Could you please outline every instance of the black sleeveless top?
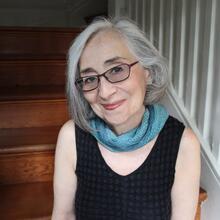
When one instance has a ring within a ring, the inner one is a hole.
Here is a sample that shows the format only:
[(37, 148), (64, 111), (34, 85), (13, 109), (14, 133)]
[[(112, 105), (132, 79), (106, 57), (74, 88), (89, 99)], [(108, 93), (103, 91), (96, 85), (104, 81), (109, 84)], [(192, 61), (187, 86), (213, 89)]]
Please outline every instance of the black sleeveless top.
[(175, 167), (179, 146), (184, 127), (178, 120), (170, 116), (166, 122), (157, 139), (149, 155), (142, 165), (133, 172), (126, 176), (122, 176), (114, 172), (105, 162), (98, 147), (96, 139), (91, 134), (84, 131), (76, 126), (77, 163), (76, 171), (77, 179), (77, 189), (75, 197), (75, 214), (77, 220), (170, 220), (171, 216), (171, 189), (174, 181)]

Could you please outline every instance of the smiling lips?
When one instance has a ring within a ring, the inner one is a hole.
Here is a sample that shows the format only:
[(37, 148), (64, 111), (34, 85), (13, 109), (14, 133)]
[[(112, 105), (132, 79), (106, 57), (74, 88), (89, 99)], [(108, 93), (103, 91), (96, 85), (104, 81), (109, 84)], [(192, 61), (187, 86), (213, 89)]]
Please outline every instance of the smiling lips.
[(120, 101), (109, 104), (102, 104), (103, 107), (107, 110), (113, 110), (117, 108), (122, 105), (122, 103), (126, 100), (120, 100)]

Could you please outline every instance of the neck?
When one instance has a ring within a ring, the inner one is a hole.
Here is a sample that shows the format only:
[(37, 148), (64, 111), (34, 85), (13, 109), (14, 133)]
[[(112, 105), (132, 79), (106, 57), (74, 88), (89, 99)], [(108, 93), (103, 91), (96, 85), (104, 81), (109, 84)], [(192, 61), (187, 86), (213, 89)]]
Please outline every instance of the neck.
[(145, 106), (143, 106), (139, 111), (135, 113), (136, 114), (127, 119), (127, 121), (125, 123), (117, 125), (111, 125), (111, 129), (113, 130), (116, 135), (120, 135), (129, 131), (133, 129), (134, 128), (138, 127), (142, 120), (145, 110)]
[[(90, 124), (93, 129), (92, 133), (99, 143), (100, 143), (109, 150), (113, 152), (124, 152), (133, 151), (145, 145), (155, 138), (159, 133), (163, 127), (169, 115), (168, 114), (164, 107), (154, 104), (156, 105), (148, 106), (145, 112), (143, 110), (138, 114), (133, 115), (132, 119), (132, 124), (130, 119), (125, 128), (121, 126), (119, 128), (117, 125), (117, 132), (123, 132), (123, 134), (117, 136), (106, 124), (106, 123), (98, 118), (91, 120)], [(134, 115), (139, 115), (139, 117), (135, 117), (136, 120), (134, 120)], [(144, 112), (144, 114), (140, 113)], [(137, 123), (133, 123), (134, 121)], [(127, 126), (130, 125), (130, 127)]]

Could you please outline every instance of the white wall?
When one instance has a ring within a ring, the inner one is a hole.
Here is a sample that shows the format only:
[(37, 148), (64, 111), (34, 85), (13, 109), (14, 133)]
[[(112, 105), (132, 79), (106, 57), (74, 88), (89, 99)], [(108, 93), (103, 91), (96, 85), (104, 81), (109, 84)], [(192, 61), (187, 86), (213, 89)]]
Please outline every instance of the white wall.
[[(172, 84), (163, 102), (171, 113), (182, 120), (187, 125), (192, 127), (200, 140), (202, 147), (202, 165), (201, 186), (208, 192), (208, 200), (203, 203), (202, 208), (202, 220), (220, 220), (220, 137), (219, 133), (220, 129), (220, 62), (220, 12), (220, 0), (135, 0), (110, 0), (109, 3), (112, 7), (110, 8), (109, 14), (127, 16), (136, 21), (153, 43), (168, 60)], [(114, 10), (110, 9), (114, 7)]]
[(107, 13), (108, 4), (107, 0), (18, 0), (0, 0), (0, 26), (29, 26), (52, 27), (76, 27), (80, 26), (85, 25), (84, 17), (98, 14)]

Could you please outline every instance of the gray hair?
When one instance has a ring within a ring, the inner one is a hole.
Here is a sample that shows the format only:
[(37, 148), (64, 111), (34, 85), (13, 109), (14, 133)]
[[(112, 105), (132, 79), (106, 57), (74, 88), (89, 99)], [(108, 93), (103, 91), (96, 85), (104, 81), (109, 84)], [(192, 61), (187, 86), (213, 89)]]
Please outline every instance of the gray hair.
[(118, 33), (124, 40), (132, 54), (136, 57), (139, 62), (144, 68), (148, 69), (150, 74), (148, 79), (150, 79), (146, 86), (146, 91), (144, 103), (145, 106), (156, 103), (161, 99), (164, 94), (168, 84), (168, 72), (167, 63), (165, 59), (161, 56), (157, 50), (147, 38), (144, 33), (140, 30), (134, 22), (124, 18), (110, 19), (103, 18), (99, 18), (95, 20), (85, 29), (77, 36), (69, 50), (68, 64), (67, 75), (67, 82), (66, 89), (70, 113), (74, 121), (78, 126), (87, 131), (91, 131), (89, 124), (89, 120), (95, 115), (89, 104), (85, 99), (82, 91), (78, 90), (75, 85), (75, 81), (79, 76), (79, 61), (83, 51), (88, 41), (96, 34), (101, 31), (110, 30)]

